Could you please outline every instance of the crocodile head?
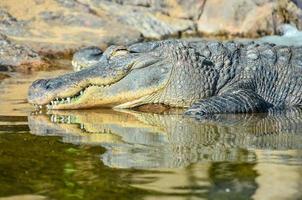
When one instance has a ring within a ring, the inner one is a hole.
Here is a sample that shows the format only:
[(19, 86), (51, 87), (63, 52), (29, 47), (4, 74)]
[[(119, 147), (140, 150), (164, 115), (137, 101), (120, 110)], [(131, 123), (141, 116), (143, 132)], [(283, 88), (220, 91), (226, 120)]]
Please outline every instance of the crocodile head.
[[(158, 103), (168, 105), (174, 107), (184, 107), (189, 106), (198, 99), (209, 94), (209, 90), (210, 83), (204, 84), (205, 77), (210, 74), (200, 73), (195, 73), (201, 71), (208, 71), (209, 67), (203, 64), (197, 65), (197, 60), (205, 60), (204, 56), (194, 52), (194, 48), (190, 48), (187, 42), (170, 40), (170, 41), (139, 43), (128, 47), (118, 46), (111, 46), (101, 55), (97, 64), (77, 72), (67, 74), (54, 78), (37, 80), (33, 82), (29, 89), (28, 99), (31, 104), (40, 105), (45, 105), (50, 109), (74, 109), (96, 107), (108, 107), (129, 108), (141, 105)], [(199, 70), (206, 67), (207, 70)], [(196, 91), (203, 91), (199, 93)]]

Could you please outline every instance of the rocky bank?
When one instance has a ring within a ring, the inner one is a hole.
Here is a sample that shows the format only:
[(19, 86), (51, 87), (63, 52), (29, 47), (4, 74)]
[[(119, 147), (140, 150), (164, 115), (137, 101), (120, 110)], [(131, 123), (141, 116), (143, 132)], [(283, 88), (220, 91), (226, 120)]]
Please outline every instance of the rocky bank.
[(178, 0), (51, 0), (10, 0), (0, 2), (0, 71), (15, 70), (36, 70), (45, 69), (50, 66), (47, 57), (68, 56), (76, 50), (82, 47), (94, 45), (104, 48), (112, 44), (131, 44), (139, 41), (161, 39), (173, 37), (184, 37), (195, 36), (232, 38), (233, 37), (257, 37), (275, 34), (279, 25), (285, 23), (290, 23), (301, 29), (302, 25), (301, 0), (188, 0), (184, 1)]

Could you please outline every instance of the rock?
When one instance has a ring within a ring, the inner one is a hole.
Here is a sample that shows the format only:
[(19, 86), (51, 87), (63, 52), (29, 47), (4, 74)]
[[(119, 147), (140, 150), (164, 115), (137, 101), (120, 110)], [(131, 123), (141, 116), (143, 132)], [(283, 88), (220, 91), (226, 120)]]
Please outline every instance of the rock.
[[(117, 19), (121, 23), (127, 26), (132, 27), (143, 35), (145, 38), (160, 39), (173, 36), (177, 36), (182, 33), (190, 33), (195, 32), (195, 28), (194, 23), (191, 19), (198, 15), (198, 6), (200, 1), (195, 0), (191, 0), (185, 3), (181, 1), (147, 1), (142, 0), (132, 1), (128, 0), (118, 1), (92, 0), (79, 0), (84, 4), (89, 5), (99, 16), (105, 11), (110, 15)], [(192, 7), (190, 3), (197, 6)], [(190, 7), (192, 9), (187, 9)]]
[[(99, 9), (107, 5), (116, 6), (121, 6), (125, 7), (132, 8), (135, 12), (140, 9), (144, 9), (146, 12), (155, 13), (161, 13), (174, 18), (187, 19), (197, 19), (200, 14), (202, 7), (206, 1), (204, 0), (185, 0), (187, 1), (179, 0), (168, 0), (163, 1), (159, 0), (78, 0), (82, 3), (89, 6), (97, 11)], [(112, 15), (116, 15), (117, 13), (111, 12)]]
[(302, 6), (302, 1), (300, 0), (292, 0), (294, 4), (295, 3), (301, 10)]
[(201, 16), (197, 23), (198, 31), (207, 35), (227, 35), (251, 37), (257, 37), (265, 35), (270, 35), (276, 33), (276, 27), (284, 23), (294, 23), (299, 29), (302, 25), (302, 12), (300, 8), (298, 8), (296, 4), (288, 0), (280, 0), (276, 1), (272, 0), (212, 0), (206, 2)]
[(280, 32), (280, 35), (289, 37), (293, 37), (300, 36), (302, 39), (302, 32), (300, 31), (294, 26), (290, 24), (283, 24), (285, 25), (280, 25), (282, 26), (278, 27), (278, 32)]
[(45, 59), (28, 47), (13, 43), (13, 42), (9, 41), (7, 37), (1, 34), (0, 35), (0, 71), (24, 71), (37, 70), (46, 69), (50, 67), (50, 63)]
[(0, 8), (0, 32), (6, 34), (8, 34), (12, 36), (29, 36), (26, 27), (26, 22), (21, 20), (19, 21), (9, 13), (5, 10)]
[(6, 35), (12, 40), (20, 44), (26, 44), (39, 53), (46, 55), (69, 54), (84, 46), (97, 45), (104, 48), (112, 44), (130, 44), (141, 40), (141, 33), (128, 26), (121, 24), (114, 18), (104, 12), (97, 16), (89, 7), (74, 0), (67, 1), (61, 0), (32, 0), (22, 1), (13, 0), (0, 3), (5, 9), (5, 15), (10, 17), (0, 18), (0, 31)]
[(300, 0), (213, 0), (209, 1), (203, 0), (167, 0), (163, 1), (159, 0), (23, 0), (0, 1), (0, 33), (4, 34), (14, 43), (27, 46), (41, 55), (52, 56), (68, 56), (80, 48), (90, 46), (97, 46), (103, 49), (112, 44), (121, 45), (127, 45), (144, 40), (197, 35), (203, 34), (207, 36), (227, 35), (234, 36), (257, 37), (276, 33), (276, 28), (279, 24), (290, 23), (302, 29), (302, 13)]
[(262, 42), (266, 42), (273, 43), (277, 45), (296, 46), (302, 46), (302, 31), (297, 30), (297, 28), (292, 25), (286, 24), (285, 25), (281, 25), (277, 30), (279, 31), (281, 35), (280, 36), (276, 35), (270, 36), (266, 36), (259, 39), (258, 41)]
[[(192, 19), (197, 18), (203, 1), (197, 0), (191, 0), (186, 3), (180, 0), (164, 1), (156, 1), (138, 0), (134, 1), (126, 0), (122, 1), (90, 0), (32, 0), (22, 1), (12, 0), (0, 2), (2, 9), (0, 15), (0, 32), (3, 33), (16, 43), (28, 45), (34, 50), (44, 55), (67, 55), (82, 47), (94, 45), (98, 46), (104, 49), (111, 44), (126, 45), (140, 41), (144, 38), (160, 39), (173, 36), (177, 37), (183, 33), (191, 34), (196, 32), (195, 25)], [(197, 5), (192, 7), (191, 4)]]
[(10, 77), (10, 76), (6, 74), (0, 73), (0, 84), (1, 82), (1, 81), (5, 79)]

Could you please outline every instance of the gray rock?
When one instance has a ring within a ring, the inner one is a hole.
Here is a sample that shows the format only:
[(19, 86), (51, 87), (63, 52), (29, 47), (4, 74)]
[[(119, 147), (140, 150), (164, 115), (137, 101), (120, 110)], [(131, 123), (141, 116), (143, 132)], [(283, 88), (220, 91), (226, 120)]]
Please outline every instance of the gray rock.
[[(97, 45), (104, 48), (112, 44), (130, 44), (136, 42), (141, 41), (141, 33), (130, 27), (122, 24), (106, 12), (96, 15), (88, 6), (73, 0), (68, 1), (60, 0), (39, 1), (29, 0), (31, 1), (21, 2), (19, 6), (10, 1), (1, 2), (1, 5), (6, 8), (4, 13), (7, 17), (0, 17), (0, 33), (3, 33), (16, 42), (20, 44), (25, 44), (34, 50), (45, 55), (62, 54), (64, 55), (72, 53), (77, 49), (86, 46)], [(22, 9), (17, 8), (22, 7)]]
[[(195, 31), (194, 22), (189, 19), (195, 16), (183, 12), (182, 6), (177, 2), (173, 1), (174, 3), (169, 3), (165, 1), (119, 1), (89, 0), (81, 0), (81, 2), (90, 6), (94, 11), (100, 15), (105, 11), (110, 15), (118, 19), (119, 22), (127, 26), (133, 27), (134, 29), (138, 31), (146, 38), (161, 39), (170, 36), (176, 36), (180, 33), (189, 31), (193, 32)], [(197, 1), (193, 0), (193, 5), (198, 5)], [(183, 15), (177, 14), (176, 13), (185, 13)], [(181, 4), (190, 5), (185, 3)]]
[(32, 70), (45, 69), (49, 67), (50, 66), (49, 62), (28, 47), (13, 43), (13, 42), (9, 41), (7, 37), (1, 34), (0, 35), (0, 71), (25, 71)]
[(302, 27), (302, 12), (300, 8), (290, 0), (282, 0), (278, 1), (270, 0), (232, 0), (224, 1), (216, 0), (206, 1), (203, 12), (198, 22), (198, 31), (208, 35), (227, 35), (251, 37), (256, 37), (274, 34), (276, 33), (276, 27), (284, 23), (288, 23), (289, 22), (294, 24), (298, 27)]
[(302, 1), (300, 0), (293, 0), (294, 3), (300, 8), (302, 8)]
[(180, 37), (188, 35), (197, 35), (204, 34), (210, 36), (222, 35), (226, 36), (255, 37), (276, 33), (276, 27), (282, 23), (289, 22), (302, 29), (302, 13), (299, 1), (285, 0), (213, 0), (209, 1), (203, 0), (171, 0), (167, 1), (155, 0), (29, 0), (16, 3), (12, 1), (0, 1), (0, 33), (5, 34), (10, 40), (22, 45), (26, 45), (43, 55), (69, 55), (80, 48), (90, 46), (98, 46), (103, 49), (112, 44), (127, 45), (146, 39), (161, 39), (171, 37)]
[(267, 36), (259, 39), (260, 42), (266, 42), (273, 43), (277, 45), (297, 46), (301, 46), (302, 44), (302, 32), (292, 25), (286, 24), (279, 26), (279, 31), (281, 35)]

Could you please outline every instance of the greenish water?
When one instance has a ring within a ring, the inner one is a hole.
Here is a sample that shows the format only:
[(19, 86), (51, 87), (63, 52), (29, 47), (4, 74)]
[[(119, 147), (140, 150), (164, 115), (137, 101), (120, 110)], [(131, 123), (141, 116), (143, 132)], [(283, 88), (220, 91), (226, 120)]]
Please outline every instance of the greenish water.
[(268, 114), (244, 115), (219, 115), (207, 120), (199, 121), (184, 117), (178, 112), (159, 114), (130, 111), (96, 110), (54, 112), (47, 111), (36, 112), (26, 102), (27, 85), (35, 78), (56, 75), (65, 71), (58, 71), (24, 75), (16, 74), (0, 83), (0, 199), (129, 199), (267, 199), (302, 199), (302, 110), (294, 109), (284, 112), (272, 111)]

